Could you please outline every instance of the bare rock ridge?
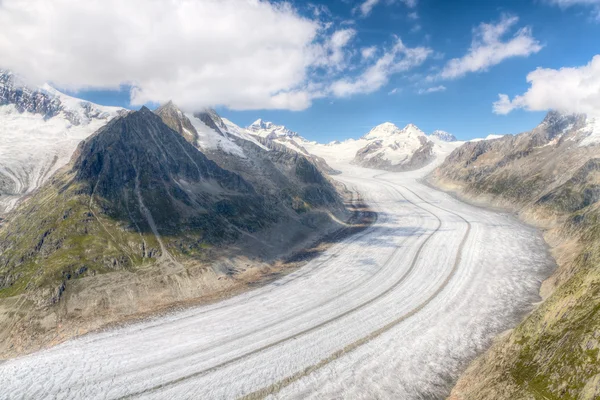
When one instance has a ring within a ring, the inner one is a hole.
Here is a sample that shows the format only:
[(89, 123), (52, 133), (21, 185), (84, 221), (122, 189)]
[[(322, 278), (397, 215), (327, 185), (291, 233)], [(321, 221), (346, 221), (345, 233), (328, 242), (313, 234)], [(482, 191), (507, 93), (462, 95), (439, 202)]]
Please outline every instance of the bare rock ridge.
[(544, 283), (541, 293), (545, 301), (512, 331), (500, 339), (483, 355), (474, 361), (453, 390), (451, 399), (593, 399), (600, 398), (600, 363), (598, 358), (600, 327), (598, 308), (600, 301), (600, 135), (595, 119), (582, 115), (565, 115), (551, 111), (538, 127), (529, 132), (476, 142), (466, 143), (454, 151), (430, 177), (432, 183), (469, 200), (503, 207), (517, 212), (524, 220), (546, 228), (546, 238), (559, 265), (553, 276)]
[[(238, 173), (251, 183), (258, 192), (265, 196), (271, 208), (296, 219), (299, 211), (303, 213), (319, 207), (326, 207), (340, 212), (343, 208), (336, 190), (332, 183), (323, 175), (322, 168), (329, 172), (328, 165), (319, 163), (318, 158), (306, 155), (282, 145), (258, 138), (246, 138), (239, 135), (240, 127), (227, 126), (215, 111), (187, 115), (179, 111), (171, 111), (160, 107), (156, 112), (168, 125), (176, 129), (180, 126), (193, 125), (190, 119), (198, 119), (202, 116), (204, 125), (220, 127), (219, 131), (213, 130), (214, 134), (225, 135), (221, 140), (229, 145), (213, 148), (203, 148), (201, 143), (197, 142), (196, 147), (223, 168)], [(168, 116), (174, 114), (180, 115), (180, 121), (171, 121)], [(235, 145), (240, 151), (228, 151), (231, 145)], [(175, 104), (169, 107), (177, 109)]]

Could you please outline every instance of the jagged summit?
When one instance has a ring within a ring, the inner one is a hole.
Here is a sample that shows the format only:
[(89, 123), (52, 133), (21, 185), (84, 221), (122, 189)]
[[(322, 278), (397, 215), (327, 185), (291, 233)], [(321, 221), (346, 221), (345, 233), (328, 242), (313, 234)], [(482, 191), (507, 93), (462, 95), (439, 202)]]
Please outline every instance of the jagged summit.
[(457, 141), (457, 138), (452, 134), (442, 130), (434, 130), (436, 131), (432, 132), (430, 136), (438, 139), (445, 142), (453, 142)]
[(368, 140), (375, 139), (379, 139), (400, 133), (401, 131), (396, 125), (390, 122), (385, 122), (378, 125), (371, 129), (367, 134), (362, 137)]
[(271, 122), (258, 119), (246, 128), (254, 134), (263, 138), (269, 139), (271, 140), (279, 138), (286, 138), (284, 137), (293, 138), (295, 137), (300, 138), (300, 136), (295, 132), (282, 125), (277, 125)]
[(416, 125), (412, 124), (408, 124), (402, 129), (390, 122), (385, 122), (375, 127), (364, 136), (361, 138), (371, 140), (383, 139), (398, 135), (419, 136), (425, 136), (424, 132), (417, 127)]
[[(185, 180), (188, 189), (195, 183), (211, 182), (212, 190), (235, 190), (248, 193), (253, 191), (250, 185), (238, 176), (220, 168), (166, 125), (160, 117), (144, 106), (139, 110), (113, 120), (84, 141), (78, 148), (73, 168), (77, 173), (77, 179), (94, 183), (96, 193), (108, 198), (120, 198), (123, 191), (143, 189), (146, 184), (158, 195), (164, 196), (164, 201), (173, 203), (171, 208), (175, 209), (198, 202), (199, 193), (193, 190), (185, 191), (178, 183)], [(169, 195), (169, 188), (179, 193), (176, 199)]]
[(168, 101), (168, 102), (156, 109), (155, 112), (169, 127), (179, 133), (192, 145), (196, 145), (198, 138), (198, 133), (188, 118), (184, 114), (172, 101)]

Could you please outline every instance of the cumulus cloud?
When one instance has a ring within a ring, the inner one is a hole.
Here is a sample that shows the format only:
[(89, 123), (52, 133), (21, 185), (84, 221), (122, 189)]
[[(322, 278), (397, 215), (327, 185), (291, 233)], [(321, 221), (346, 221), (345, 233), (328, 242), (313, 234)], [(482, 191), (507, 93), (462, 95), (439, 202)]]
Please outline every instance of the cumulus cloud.
[(555, 69), (538, 68), (527, 75), (527, 81), (530, 85), (529, 89), (522, 95), (515, 96), (512, 100), (505, 94), (499, 94), (499, 100), (493, 104), (493, 111), (498, 114), (506, 114), (515, 109), (522, 109), (533, 111), (555, 110), (567, 113), (585, 113), (589, 115), (600, 116), (600, 55), (596, 55), (587, 65), (578, 67)]
[(124, 84), (133, 86), (131, 103), (163, 102), (171, 99), (187, 110), (210, 105), (222, 105), (237, 109), (278, 108), (297, 110), (309, 107), (312, 99), (320, 95), (311, 82), (311, 74), (315, 68), (339, 68), (344, 62), (343, 50), (355, 34), (355, 30), (341, 30), (328, 35), (320, 22), (301, 16), (289, 3), (273, 3), (263, 0), (214, 0), (194, 1), (172, 0), (27, 0), (1, 0), (0, 8), (0, 67), (11, 69), (36, 83), (48, 81), (63, 89), (115, 89)]
[(330, 89), (333, 94), (338, 97), (345, 97), (360, 93), (371, 93), (379, 89), (388, 83), (390, 76), (397, 73), (409, 70), (420, 65), (429, 57), (432, 52), (429, 48), (423, 47), (407, 48), (399, 38), (396, 38), (395, 44), (378, 59), (375, 63), (370, 66), (358, 76), (352, 79), (345, 78), (338, 80), (332, 84)]
[(543, 46), (533, 37), (530, 27), (520, 28), (509, 40), (502, 40), (518, 22), (519, 17), (504, 15), (497, 24), (489, 23), (483, 23), (474, 29), (472, 44), (467, 54), (462, 57), (450, 60), (444, 67), (437, 78), (448, 79), (455, 79), (472, 72), (484, 71), (496, 65), (509, 58), (516, 57), (526, 57), (541, 50)]
[(427, 94), (444, 91), (447, 89), (445, 86), (441, 85), (437, 86), (424, 89), (420, 89), (418, 90), (418, 94), (422, 95), (423, 94)]

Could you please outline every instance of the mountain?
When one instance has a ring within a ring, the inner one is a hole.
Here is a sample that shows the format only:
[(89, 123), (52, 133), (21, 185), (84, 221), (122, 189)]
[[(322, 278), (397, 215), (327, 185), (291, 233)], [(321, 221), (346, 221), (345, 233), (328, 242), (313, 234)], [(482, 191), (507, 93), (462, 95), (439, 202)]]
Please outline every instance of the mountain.
[(538, 127), (529, 132), (466, 143), (454, 151), (429, 177), (431, 183), (471, 201), (501, 207), (517, 213), (520, 218), (545, 229), (545, 237), (558, 264), (556, 271), (542, 286), (541, 294), (544, 301), (512, 331), (498, 340), (489, 351), (473, 362), (452, 392), (451, 399), (504, 399), (527, 398), (566, 399), (600, 399), (600, 365), (598, 361), (600, 322), (598, 307), (600, 299), (600, 126), (597, 119), (582, 115), (567, 115), (551, 111)]
[(365, 135), (362, 139), (367, 141), (366, 145), (358, 150), (352, 163), (365, 167), (392, 171), (402, 171), (416, 169), (423, 167), (433, 160), (434, 156), (433, 151), (433, 144), (419, 128), (412, 124), (400, 129), (392, 123), (387, 122), (373, 128), (370, 132)]
[(202, 245), (234, 240), (244, 231), (253, 231), (275, 220), (251, 185), (238, 175), (220, 168), (163, 123), (161, 119), (145, 107), (136, 112), (114, 119), (79, 145), (69, 166), (56, 175), (16, 211), (0, 231), (0, 292), (3, 296), (54, 284), (59, 288), (64, 274), (73, 274), (82, 268), (89, 274), (107, 272), (113, 269), (131, 268), (175, 254), (192, 256), (202, 251)]
[[(311, 246), (323, 236), (338, 231), (352, 214), (347, 210), (337, 189), (309, 159), (295, 152), (269, 149), (226, 120), (219, 121), (209, 112), (185, 114), (169, 103), (155, 113), (145, 108), (116, 117), (80, 143), (68, 164), (58, 171), (7, 215), (0, 227), (0, 320), (7, 328), (0, 332), (0, 355), (29, 350), (115, 322), (184, 302), (210, 299), (238, 291), (284, 268), (281, 261)], [(212, 147), (204, 151), (201, 145), (207, 143)]]
[(439, 155), (448, 153), (448, 147), (445, 143), (450, 141), (452, 135), (448, 134), (442, 139), (436, 137), (433, 141), (418, 128), (411, 123), (401, 130), (392, 123), (387, 122), (377, 126), (357, 141), (352, 139), (342, 142), (336, 141), (326, 144), (322, 144), (308, 140), (283, 126), (258, 119), (246, 129), (253, 134), (264, 144), (274, 143), (279, 144), (308, 157), (312, 157), (314, 162), (330, 173), (338, 172), (325, 163), (325, 159), (336, 161), (350, 162), (364, 167), (395, 171), (401, 171), (417, 169), (426, 165)]
[[(165, 123), (186, 137), (187, 133), (178, 127), (191, 126), (193, 135), (198, 138), (194, 146), (221, 167), (238, 174), (253, 185), (256, 191), (264, 197), (269, 209), (286, 219), (287, 229), (290, 235), (298, 229), (304, 229), (315, 232), (331, 222), (328, 218), (317, 221), (314, 217), (323, 208), (340, 215), (344, 213), (344, 207), (333, 182), (325, 176), (322, 165), (306, 152), (293, 150), (286, 146), (253, 135), (248, 131), (219, 116), (213, 109), (197, 113), (182, 113), (174, 104), (170, 103), (156, 110), (157, 115), (161, 117)], [(170, 115), (179, 115), (179, 121), (171, 121)]]
[(428, 136), (431, 138), (436, 138), (442, 141), (447, 142), (453, 142), (457, 141), (457, 138), (453, 135), (445, 131), (439, 130), (435, 130)]
[(297, 133), (290, 130), (282, 125), (276, 125), (271, 122), (261, 120), (263, 119), (258, 119), (246, 128), (254, 134), (263, 138), (270, 139), (274, 139), (286, 137), (289, 138), (295, 138), (299, 136)]
[(119, 108), (101, 106), (65, 95), (47, 85), (37, 88), (29, 87), (10, 71), (0, 71), (0, 215), (11, 210), (23, 196), (30, 194), (38, 188), (56, 171), (68, 162), (78, 143), (114, 117), (127, 111)]

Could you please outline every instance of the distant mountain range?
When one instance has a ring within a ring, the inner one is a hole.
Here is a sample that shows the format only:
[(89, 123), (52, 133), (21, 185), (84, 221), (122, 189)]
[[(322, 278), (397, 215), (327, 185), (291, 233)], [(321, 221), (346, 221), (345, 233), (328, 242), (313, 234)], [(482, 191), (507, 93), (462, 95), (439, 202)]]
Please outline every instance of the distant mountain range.
[(343, 161), (349, 161), (360, 166), (391, 171), (404, 171), (418, 169), (428, 164), (441, 153), (447, 153), (449, 148), (454, 148), (459, 144), (452, 134), (438, 130), (428, 136), (412, 123), (401, 129), (391, 123), (387, 122), (377, 126), (361, 138), (357, 140), (351, 139), (341, 142), (335, 141), (325, 145), (307, 139), (281, 125), (259, 119), (249, 126), (247, 130), (263, 139), (281, 144), (304, 154), (311, 154)]

